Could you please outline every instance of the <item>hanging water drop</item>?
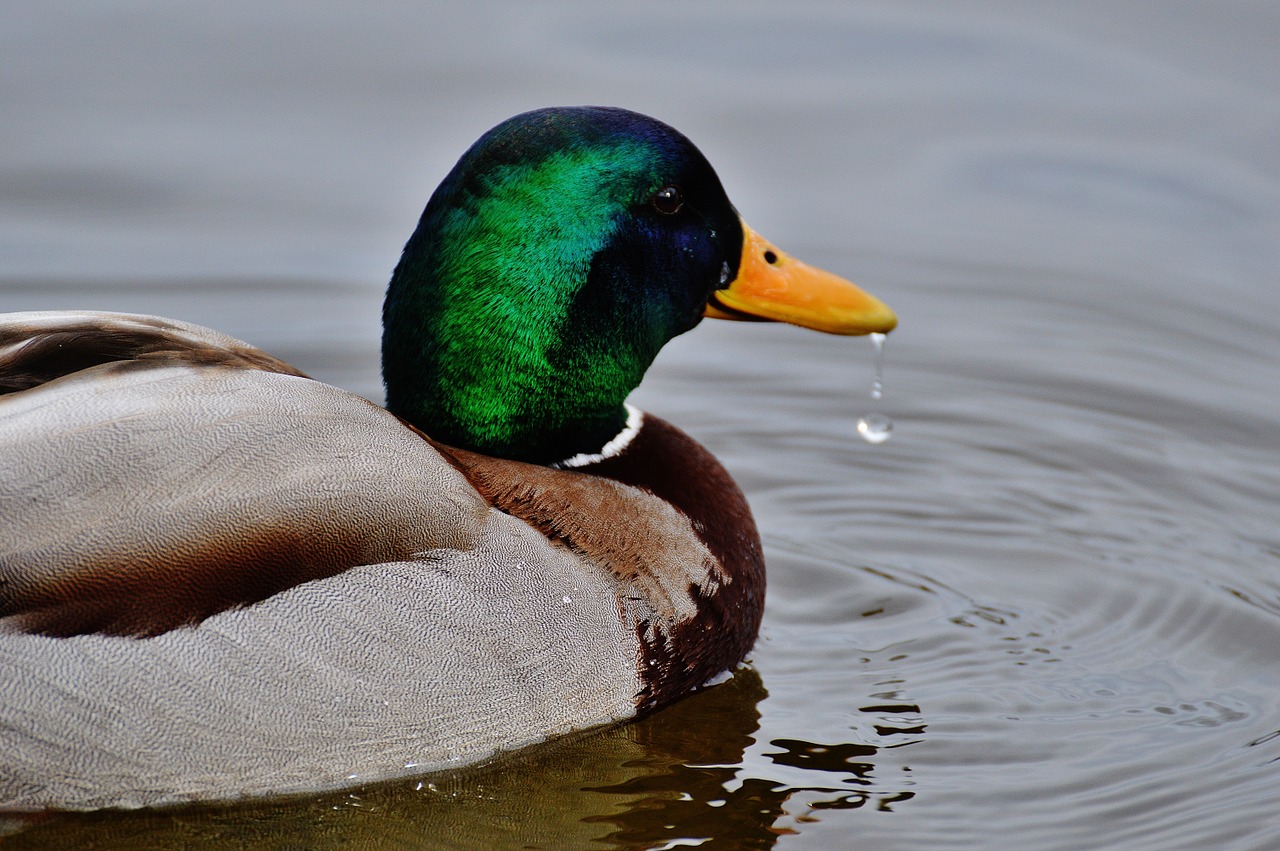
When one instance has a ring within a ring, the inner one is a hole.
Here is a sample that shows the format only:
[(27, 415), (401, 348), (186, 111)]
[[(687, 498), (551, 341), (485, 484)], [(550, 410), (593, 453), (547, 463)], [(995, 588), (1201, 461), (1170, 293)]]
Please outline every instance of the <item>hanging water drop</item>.
[[(857, 431), (864, 440), (872, 444), (884, 443), (890, 438), (893, 426), (892, 420), (882, 413), (870, 413), (860, 418), (857, 424)], [(882, 333), (873, 333), (869, 335), (876, 351), (875, 368), (870, 394), (873, 401), (880, 401), (883, 397), (883, 367), (884, 347), (887, 335)]]
[(875, 370), (870, 395), (873, 400), (879, 401), (883, 395), (883, 369), (884, 347), (887, 335), (883, 333), (871, 333), (869, 336), (875, 349)]

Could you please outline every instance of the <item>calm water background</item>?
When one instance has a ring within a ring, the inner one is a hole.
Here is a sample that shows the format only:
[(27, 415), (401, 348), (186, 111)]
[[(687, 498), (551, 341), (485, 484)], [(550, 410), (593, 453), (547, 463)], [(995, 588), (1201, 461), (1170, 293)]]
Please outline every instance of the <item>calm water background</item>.
[[(529, 751), (479, 772), (246, 807), (54, 818), (9, 837), (4, 847), (156, 847), (217, 841), (226, 847), (847, 848), (1257, 848), (1280, 847), (1280, 15), (1272, 2), (980, 2), (556, 4), (256, 3), (69, 2), (7, 9), (0, 40), (0, 310), (83, 307), (159, 313), (211, 325), (258, 344), (320, 378), (378, 399), (378, 314), (385, 280), (431, 189), (475, 136), (511, 113), (554, 103), (613, 103), (657, 115), (702, 146), (747, 220), (786, 249), (857, 279), (896, 307), (903, 323), (887, 344), (885, 401), (870, 403), (871, 345), (787, 328), (709, 322), (665, 350), (635, 400), (680, 424), (717, 452), (749, 493), (765, 538), (771, 581), (765, 627), (748, 669), (726, 684), (636, 725)], [(855, 437), (856, 418), (876, 408), (895, 418), (895, 438), (874, 448)]]

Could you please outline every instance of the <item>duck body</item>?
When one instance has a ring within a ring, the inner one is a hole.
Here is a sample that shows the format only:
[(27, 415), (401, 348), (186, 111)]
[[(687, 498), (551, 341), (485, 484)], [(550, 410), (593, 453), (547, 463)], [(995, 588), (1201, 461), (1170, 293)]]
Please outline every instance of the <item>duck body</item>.
[[(198, 326), (153, 317), (89, 312), (19, 313), (0, 320), (0, 810), (135, 807), (317, 790), (466, 765), (502, 751), (659, 709), (736, 666), (752, 647), (762, 615), (765, 583), (760, 541), (744, 496), (714, 457), (677, 428), (623, 402), (662, 343), (707, 315), (770, 314), (755, 292), (738, 289), (755, 248), (696, 148), (664, 125), (622, 110), (560, 109), (520, 115), (482, 138), (435, 194), (394, 275), (383, 322), (388, 409), (317, 381), (246, 343)], [(857, 304), (837, 333), (889, 330), (893, 314)], [(513, 239), (522, 260), (503, 265), (501, 237)]]

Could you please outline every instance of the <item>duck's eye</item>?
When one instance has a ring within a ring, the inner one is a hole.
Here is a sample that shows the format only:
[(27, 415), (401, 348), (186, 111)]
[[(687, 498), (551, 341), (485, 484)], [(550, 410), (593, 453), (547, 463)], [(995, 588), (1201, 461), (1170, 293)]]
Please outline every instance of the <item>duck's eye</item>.
[(664, 187), (657, 192), (651, 200), (653, 207), (659, 212), (666, 215), (672, 215), (680, 211), (683, 205), (683, 198), (678, 187), (670, 185)]

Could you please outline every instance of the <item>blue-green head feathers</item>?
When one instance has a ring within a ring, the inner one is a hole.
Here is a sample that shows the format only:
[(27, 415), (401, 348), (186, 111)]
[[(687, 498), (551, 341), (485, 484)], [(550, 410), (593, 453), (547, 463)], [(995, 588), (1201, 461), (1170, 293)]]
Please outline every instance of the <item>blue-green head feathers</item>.
[(389, 408), (440, 441), (500, 456), (545, 463), (596, 450), (622, 429), (626, 416), (624, 401), (666, 341), (698, 324), (710, 294), (735, 274), (742, 246), (742, 227), (711, 166), (686, 137), (656, 120), (620, 109), (586, 107), (541, 109), (511, 118), (485, 134), (461, 159), (433, 195), (393, 274), (384, 309), (383, 369)]

